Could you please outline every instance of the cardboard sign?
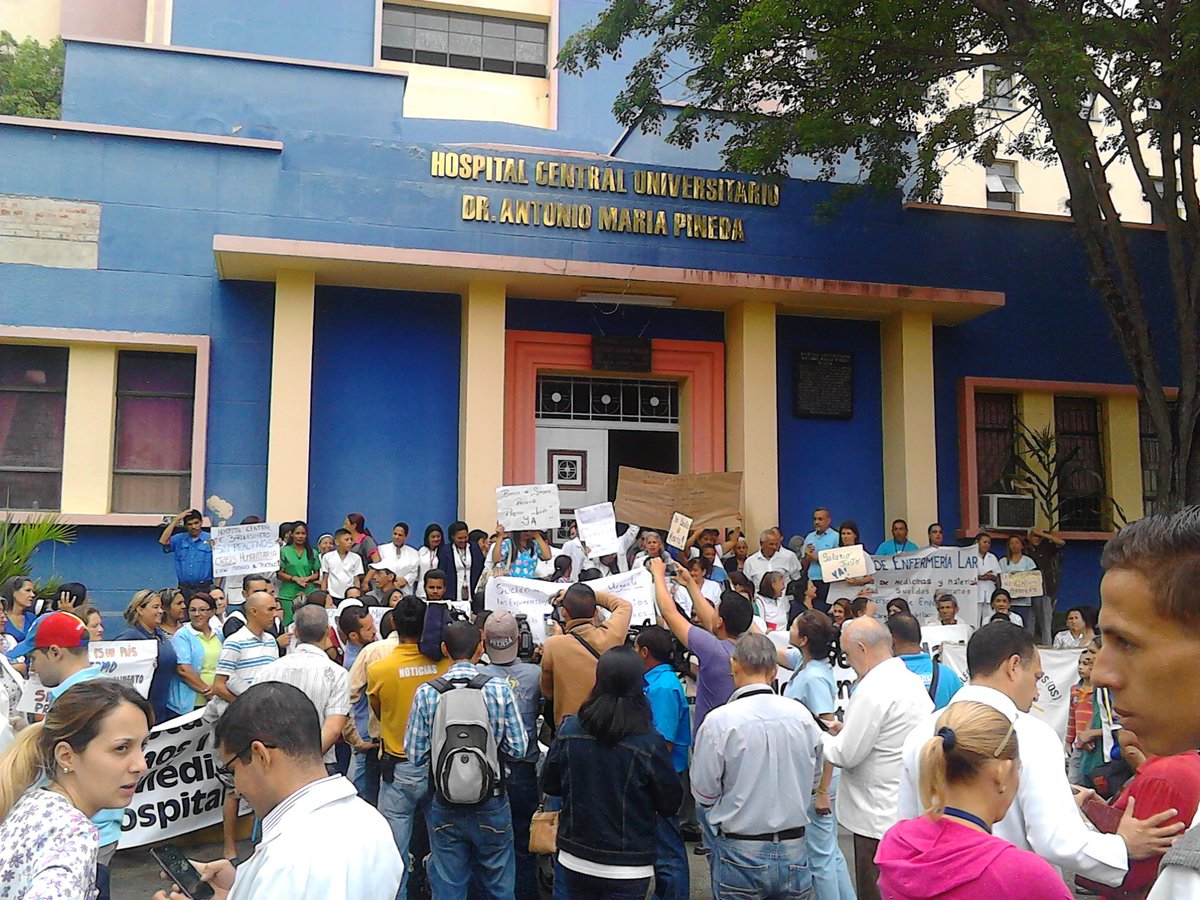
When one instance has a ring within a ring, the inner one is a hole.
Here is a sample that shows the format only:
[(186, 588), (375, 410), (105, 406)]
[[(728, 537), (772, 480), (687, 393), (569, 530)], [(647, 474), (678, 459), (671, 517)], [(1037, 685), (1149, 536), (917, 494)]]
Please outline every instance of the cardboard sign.
[(615, 511), (611, 502), (607, 502), (578, 508), (574, 512), (579, 537), (585, 544), (590, 555), (601, 556), (619, 553), (621, 546), (616, 531)]
[[(135, 641), (107, 641), (88, 643), (89, 661), (100, 668), (103, 676), (121, 681), (134, 688), (143, 697), (149, 697), (150, 684), (157, 662), (158, 642), (154, 640), (139, 640)], [(42, 684), (36, 675), (31, 673), (27, 679), (16, 711), (44, 715), (51, 704), (49, 689)]]
[(214, 577), (277, 572), (280, 566), (280, 547), (278, 539), (279, 523), (257, 523), (253, 524), (212, 528), (212, 540)]
[(685, 508), (693, 514), (692, 528), (720, 527), (736, 527), (739, 523), (742, 488), (742, 472), (673, 475), (620, 466), (615, 511), (621, 521), (662, 529), (668, 528), (673, 512)]
[(860, 595), (869, 596), (875, 600), (877, 617), (884, 618), (887, 601), (899, 597), (908, 601), (912, 613), (922, 625), (936, 625), (938, 621), (936, 610), (936, 596), (948, 593), (956, 598), (961, 609), (966, 610), (977, 595), (979, 555), (976, 546), (927, 548), (915, 552), (871, 557), (876, 569), (869, 584), (856, 587), (843, 581), (830, 585), (828, 603), (843, 598), (851, 600)]
[(1043, 596), (1044, 592), (1043, 572), (1037, 570), (1020, 572), (1002, 573), (1000, 587), (1009, 592), (1011, 597), (1030, 598)]
[(872, 570), (868, 565), (866, 554), (862, 545), (854, 545), (849, 547), (841, 547), (818, 551), (818, 559), (822, 574), (822, 581), (829, 583), (845, 580), (849, 578), (862, 578), (872, 574)]
[(676, 511), (671, 519), (666, 540), (667, 545), (683, 551), (692, 528), (693, 519)]
[(559, 527), (561, 519), (558, 487), (551, 484), (504, 486), (496, 488), (497, 520), (507, 531), (538, 530), (553, 530)]

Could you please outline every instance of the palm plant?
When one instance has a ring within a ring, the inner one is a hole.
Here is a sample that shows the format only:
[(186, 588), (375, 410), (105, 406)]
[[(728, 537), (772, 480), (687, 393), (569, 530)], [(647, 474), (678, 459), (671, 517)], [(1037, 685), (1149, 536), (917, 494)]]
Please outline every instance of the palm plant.
[[(30, 576), (33, 568), (33, 558), (40, 546), (46, 543), (69, 544), (75, 540), (75, 527), (59, 521), (57, 515), (50, 515), (23, 522), (15, 522), (9, 514), (0, 524), (0, 583), (13, 576)], [(39, 594), (45, 593), (47, 585), (40, 585)]]

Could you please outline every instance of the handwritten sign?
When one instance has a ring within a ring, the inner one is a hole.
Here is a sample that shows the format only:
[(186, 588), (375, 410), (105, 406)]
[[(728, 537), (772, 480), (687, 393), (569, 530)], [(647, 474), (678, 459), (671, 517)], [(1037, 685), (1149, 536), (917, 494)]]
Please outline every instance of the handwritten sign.
[(226, 576), (277, 572), (280, 565), (280, 548), (278, 540), (279, 523), (256, 523), (247, 525), (212, 528), (214, 576), (218, 578)]
[(616, 533), (616, 519), (612, 502), (606, 502), (584, 507), (580, 507), (575, 510), (576, 523), (579, 536), (587, 547), (590, 555), (603, 556), (620, 552), (621, 546)]
[(849, 547), (840, 547), (818, 551), (818, 559), (822, 574), (822, 581), (829, 583), (845, 580), (849, 578), (862, 578), (872, 574), (873, 569), (869, 567), (863, 545), (854, 545)]
[(1031, 571), (1001, 573), (1001, 587), (1009, 593), (1011, 597), (1039, 597), (1044, 595), (1043, 573), (1038, 570), (1029, 570)]
[[(508, 610), (514, 614), (521, 613), (527, 616), (534, 641), (540, 643), (545, 641), (545, 626), (544, 617), (552, 612), (551, 598), (563, 589), (563, 585), (532, 579), (498, 576), (487, 580), (484, 607), (490, 610)], [(614, 594), (630, 602), (633, 608), (630, 624), (639, 625), (656, 622), (657, 616), (652, 575), (643, 566), (631, 571), (587, 582), (595, 591)], [(608, 616), (606, 611), (600, 610), (602, 616)]]
[(676, 511), (672, 517), (668, 531), (666, 544), (679, 550), (684, 550), (692, 525), (693, 519)]
[(620, 520), (656, 528), (667, 528), (675, 510), (686, 509), (693, 513), (692, 528), (721, 527), (734, 527), (740, 524), (742, 472), (673, 475), (620, 466), (615, 509)]
[(908, 602), (912, 613), (924, 625), (937, 625), (936, 596), (952, 593), (964, 608), (965, 601), (976, 597), (979, 559), (976, 547), (960, 547), (926, 548), (915, 552), (871, 557), (875, 567), (871, 583), (858, 587), (842, 582), (831, 583), (828, 598), (830, 603), (843, 598), (851, 600), (858, 596), (868, 596), (876, 601), (877, 616), (884, 617), (886, 602), (899, 596)]
[[(142, 697), (148, 697), (151, 681), (157, 662), (158, 645), (156, 640), (137, 640), (133, 641), (113, 641), (93, 642), (88, 645), (89, 661), (100, 668), (102, 676), (121, 681), (134, 688)], [(30, 673), (17, 706), (19, 712), (44, 715), (52, 703), (48, 688), (43, 685), (35, 674)]]
[(560, 508), (558, 488), (551, 484), (535, 485), (505, 486), (496, 488), (497, 520), (508, 531), (536, 530), (549, 530), (558, 528), (560, 524)]

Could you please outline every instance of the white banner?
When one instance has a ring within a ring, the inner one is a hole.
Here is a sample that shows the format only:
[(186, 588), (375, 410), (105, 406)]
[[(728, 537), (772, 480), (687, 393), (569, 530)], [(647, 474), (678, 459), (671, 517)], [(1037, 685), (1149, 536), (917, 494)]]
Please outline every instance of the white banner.
[(579, 538), (583, 541), (591, 555), (604, 556), (620, 552), (620, 544), (616, 531), (616, 519), (612, 502), (606, 502), (589, 506), (576, 508), (574, 513)]
[(946, 593), (954, 595), (962, 609), (968, 609), (977, 596), (979, 557), (974, 545), (965, 548), (946, 547), (925, 549), (914, 552), (872, 557), (876, 569), (871, 583), (856, 588), (843, 582), (831, 584), (828, 596), (830, 604), (839, 599), (853, 599), (858, 596), (870, 596), (876, 601), (878, 616), (884, 617), (886, 602), (898, 597), (907, 601), (913, 614), (923, 624), (937, 624), (936, 596)]
[(169, 839), (222, 822), (223, 789), (214, 772), (218, 762), (214, 755), (213, 726), (202, 720), (203, 708), (157, 726), (151, 732), (145, 752), (148, 768), (126, 812), (118, 847), (123, 850)]
[[(1070, 688), (1078, 682), (1078, 658), (1082, 651), (1078, 649), (1066, 650), (1039, 649), (1044, 676), (1038, 685), (1038, 697), (1031, 709), (1031, 714), (1050, 724), (1065, 742), (1069, 712)], [(959, 674), (965, 684), (968, 680), (966, 670), (966, 646), (945, 644), (942, 651), (942, 660)]]
[[(498, 576), (488, 580), (485, 592), (484, 608), (495, 610), (505, 609), (515, 614), (521, 613), (527, 616), (535, 643), (543, 643), (545, 639), (545, 616), (552, 612), (551, 598), (564, 589), (564, 585), (532, 579)], [(643, 566), (631, 571), (587, 582), (594, 591), (614, 594), (634, 605), (630, 624), (639, 625), (657, 622), (657, 608), (654, 601), (653, 576)]]
[(497, 521), (506, 531), (539, 530), (557, 529), (560, 524), (560, 504), (558, 487), (552, 484), (505, 486), (496, 488)]
[(279, 523), (258, 523), (245, 525), (212, 528), (213, 563), (214, 577), (277, 572), (280, 566), (280, 546), (278, 541)]
[[(134, 688), (142, 697), (148, 697), (152, 677), (157, 661), (157, 640), (139, 640), (135, 641), (113, 641), (95, 642), (88, 645), (90, 662), (100, 667), (103, 675), (123, 682)], [(44, 715), (51, 705), (49, 691), (31, 671), (27, 679), (17, 707), (17, 712)]]

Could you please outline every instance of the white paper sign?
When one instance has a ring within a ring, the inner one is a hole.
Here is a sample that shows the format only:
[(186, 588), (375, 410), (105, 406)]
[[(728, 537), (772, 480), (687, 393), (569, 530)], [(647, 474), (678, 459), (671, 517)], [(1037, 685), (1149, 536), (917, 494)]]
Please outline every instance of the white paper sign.
[(604, 556), (620, 552), (621, 547), (616, 532), (616, 520), (612, 502), (606, 502), (589, 506), (577, 508), (574, 513), (579, 537), (584, 543), (591, 556)]
[(921, 627), (921, 645), (923, 651), (932, 655), (938, 654), (944, 644), (966, 643), (970, 639), (973, 629), (968, 624), (958, 624), (954, 625), (930, 625)]
[[(142, 697), (148, 697), (151, 681), (157, 662), (157, 640), (138, 640), (134, 641), (108, 641), (88, 643), (89, 662), (100, 667), (103, 676), (124, 682), (135, 689)], [(31, 672), (27, 679), (16, 711), (44, 716), (51, 704), (49, 690), (40, 681), (36, 675)]]
[(497, 520), (507, 531), (538, 530), (549, 530), (558, 528), (560, 524), (560, 508), (558, 487), (553, 484), (505, 486), (496, 488)]
[(1024, 598), (1041, 597), (1044, 593), (1043, 574), (1039, 569), (1021, 572), (1001, 573), (1000, 587), (1009, 592), (1010, 596)]
[(667, 545), (677, 549), (682, 550), (686, 544), (692, 524), (693, 519), (678, 512), (674, 512), (671, 520), (666, 540)]
[(845, 580), (849, 578), (863, 578), (873, 573), (868, 566), (866, 554), (862, 545), (846, 546), (817, 551), (822, 574), (822, 581), (829, 583)]
[(875, 599), (878, 617), (885, 616), (886, 603), (894, 598), (903, 598), (908, 602), (912, 613), (923, 624), (936, 625), (938, 621), (936, 609), (936, 595), (947, 593), (954, 595), (962, 609), (967, 608), (968, 602), (976, 597), (979, 559), (976, 546), (927, 548), (915, 552), (871, 557), (875, 567), (871, 583), (857, 587), (842, 582), (830, 584), (828, 603), (844, 598), (852, 601), (859, 594)]
[(278, 540), (279, 523), (258, 523), (245, 525), (212, 528), (214, 577), (277, 572), (280, 566), (280, 546)]

